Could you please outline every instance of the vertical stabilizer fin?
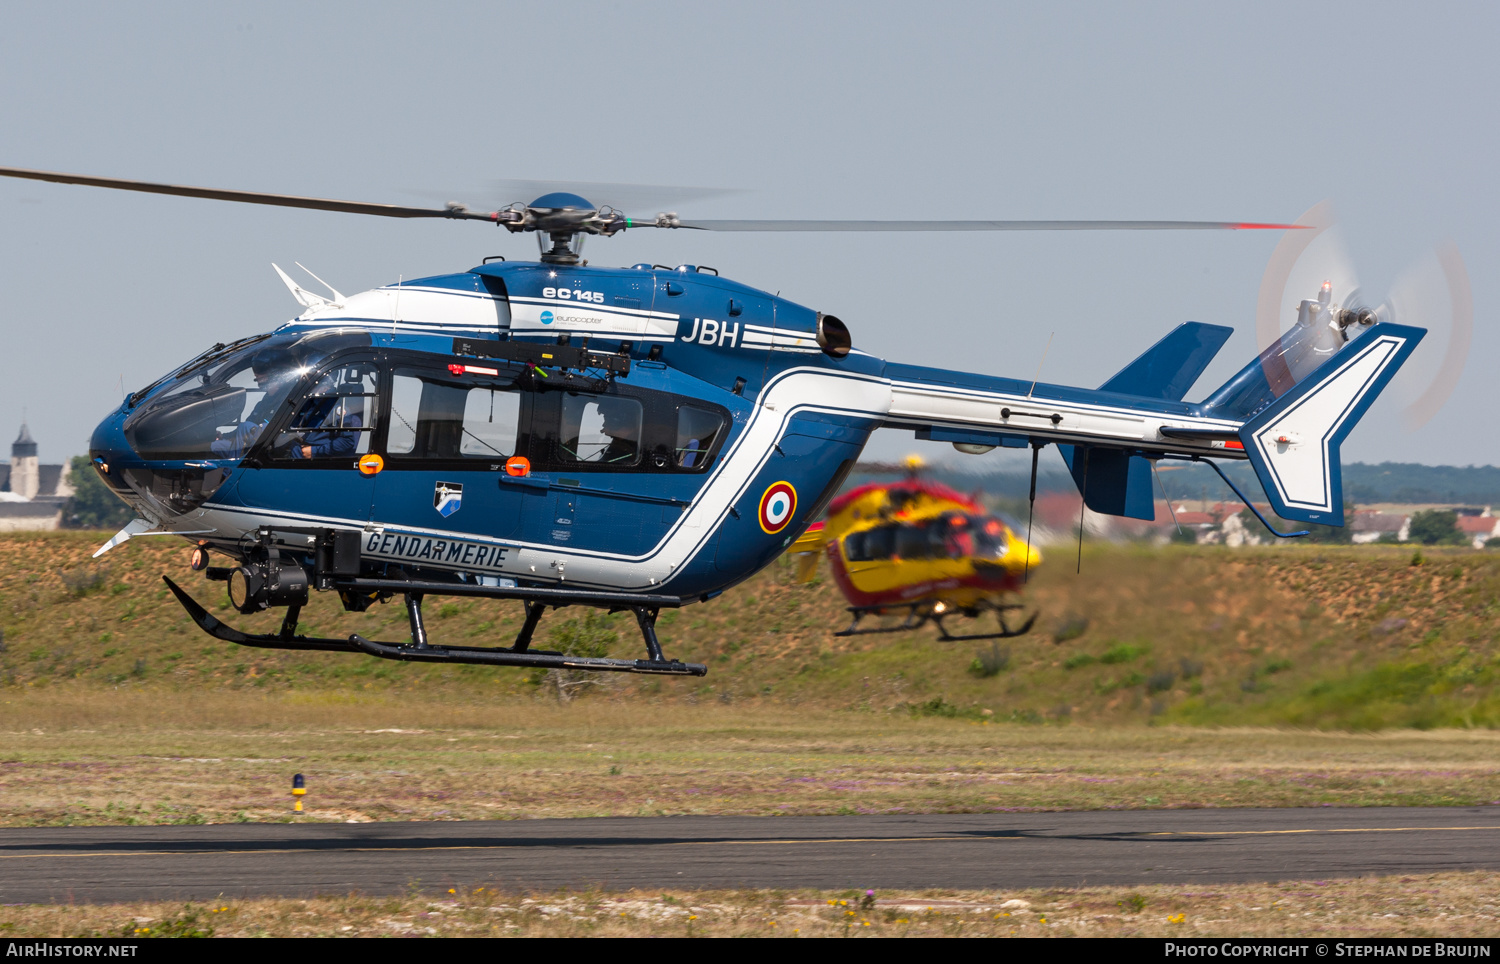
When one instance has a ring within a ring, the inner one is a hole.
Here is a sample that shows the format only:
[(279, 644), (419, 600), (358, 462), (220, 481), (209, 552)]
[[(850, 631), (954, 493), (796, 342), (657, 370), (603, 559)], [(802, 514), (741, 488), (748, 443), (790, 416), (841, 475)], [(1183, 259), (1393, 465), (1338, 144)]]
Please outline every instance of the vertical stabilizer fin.
[(1098, 513), (1150, 521), (1155, 519), (1154, 493), (1150, 460), (1118, 449), (1091, 448), (1087, 462), (1087, 481), (1085, 486), (1084, 461), (1080, 456), (1080, 446), (1059, 444), (1058, 448), (1084, 497), (1087, 508)]
[(1181, 401), (1233, 332), (1233, 328), (1188, 321), (1179, 326), (1103, 384), (1101, 390), (1152, 398)]
[(1378, 322), (1245, 423), (1239, 431), (1239, 437), (1277, 515), (1285, 519), (1336, 526), (1344, 524), (1340, 454), (1340, 445), (1426, 334), (1424, 329)]

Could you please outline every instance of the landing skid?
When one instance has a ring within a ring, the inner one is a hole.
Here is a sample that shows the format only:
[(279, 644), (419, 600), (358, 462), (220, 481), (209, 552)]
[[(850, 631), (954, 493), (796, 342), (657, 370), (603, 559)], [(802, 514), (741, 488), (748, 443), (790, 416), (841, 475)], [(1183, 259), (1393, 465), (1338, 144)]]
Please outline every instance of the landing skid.
[[(999, 632), (953, 635), (948, 630), (944, 621), (956, 614), (952, 611), (939, 611), (933, 602), (919, 602), (902, 605), (847, 607), (853, 615), (851, 626), (833, 635), (841, 637), (909, 631), (917, 629), (930, 622), (936, 626), (941, 640), (954, 641), (1012, 638), (1023, 635), (1030, 631), (1039, 614), (1035, 611), (1019, 627), (1013, 628), (1007, 624), (1005, 616), (1007, 611), (1023, 609), (1021, 605), (996, 605), (988, 607), (996, 613), (1000, 628)], [(884, 616), (905, 609), (905, 614), (901, 622), (895, 625), (860, 627), (861, 620), (870, 615)]]
[[(306, 637), (294, 634), (302, 607), (289, 606), (278, 634), (246, 634), (229, 626), (209, 613), (169, 578), (162, 578), (195, 623), (209, 635), (225, 641), (252, 647), (306, 651), (354, 652), (391, 660), (689, 676), (706, 676), (706, 666), (665, 659), (654, 628), (659, 608), (674, 608), (682, 603), (677, 597), (542, 590), (493, 589), (489, 587), (365, 579), (350, 580), (346, 588), (364, 591), (403, 593), (407, 604), (412, 636), (411, 643), (392, 643), (366, 639), (356, 634), (344, 639)], [(538, 622), (548, 607), (559, 608), (573, 604), (599, 606), (612, 612), (630, 610), (635, 615), (649, 658), (632, 660), (568, 656), (559, 652), (529, 649)], [(427, 594), (521, 599), (527, 616), (511, 648), (454, 647), (429, 644), (421, 605)]]

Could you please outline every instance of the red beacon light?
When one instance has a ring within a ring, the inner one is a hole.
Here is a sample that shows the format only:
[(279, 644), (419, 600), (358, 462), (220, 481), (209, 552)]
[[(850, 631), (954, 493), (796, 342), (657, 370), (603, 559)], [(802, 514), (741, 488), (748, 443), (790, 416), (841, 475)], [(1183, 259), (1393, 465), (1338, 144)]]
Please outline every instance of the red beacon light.
[(497, 368), (468, 365), (454, 363), (447, 366), (451, 374), (456, 377), (468, 374), (475, 374), (493, 376), (500, 374)]

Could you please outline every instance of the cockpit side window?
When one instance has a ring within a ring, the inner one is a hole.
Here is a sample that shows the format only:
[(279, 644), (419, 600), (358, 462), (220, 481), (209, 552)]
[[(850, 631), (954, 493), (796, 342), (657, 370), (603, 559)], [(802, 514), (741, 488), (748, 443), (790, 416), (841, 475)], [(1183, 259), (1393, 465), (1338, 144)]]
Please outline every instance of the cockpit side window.
[(338, 364), (321, 373), (315, 385), (272, 445), (272, 457), (295, 460), (349, 459), (370, 452), (372, 435), (377, 422), (377, 369), (371, 361), (346, 361)]
[(849, 561), (876, 561), (889, 559), (895, 554), (897, 527), (893, 525), (887, 525), (860, 532), (852, 533), (845, 538), (845, 555)]
[(930, 548), (928, 527), (923, 525), (908, 525), (896, 528), (893, 555), (903, 560), (928, 559), (932, 553)]

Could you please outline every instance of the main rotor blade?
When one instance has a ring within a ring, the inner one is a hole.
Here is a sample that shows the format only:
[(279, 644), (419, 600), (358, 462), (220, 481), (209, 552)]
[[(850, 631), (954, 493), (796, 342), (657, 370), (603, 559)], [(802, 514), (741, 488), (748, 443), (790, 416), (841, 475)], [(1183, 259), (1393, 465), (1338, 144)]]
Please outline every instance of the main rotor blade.
[[(1248, 230), (1284, 230), (1304, 227), (1294, 224), (1206, 221), (1038, 220), (697, 220), (681, 222), (673, 227), (722, 232), (909, 232), (1014, 231), (1077, 231)], [(635, 226), (653, 226), (646, 222)]]
[[(1257, 350), (1264, 352), (1281, 336), (1286, 320), (1281, 316), (1282, 303), (1289, 278), (1299, 258), (1319, 235), (1336, 222), (1331, 203), (1325, 200), (1315, 205), (1297, 219), (1299, 225), (1308, 229), (1306, 232), (1284, 236), (1273, 251), (1264, 274), (1258, 295), (1256, 321)], [(1269, 380), (1272, 372), (1268, 369), (1266, 373)], [(1263, 359), (1263, 367), (1269, 360)]]
[(14, 168), (0, 168), (0, 176), (178, 196), (401, 218), (436, 218), (493, 220), (490, 214), (470, 212), (460, 206), (453, 206), (437, 209), (405, 207), (396, 205), (196, 187)]

